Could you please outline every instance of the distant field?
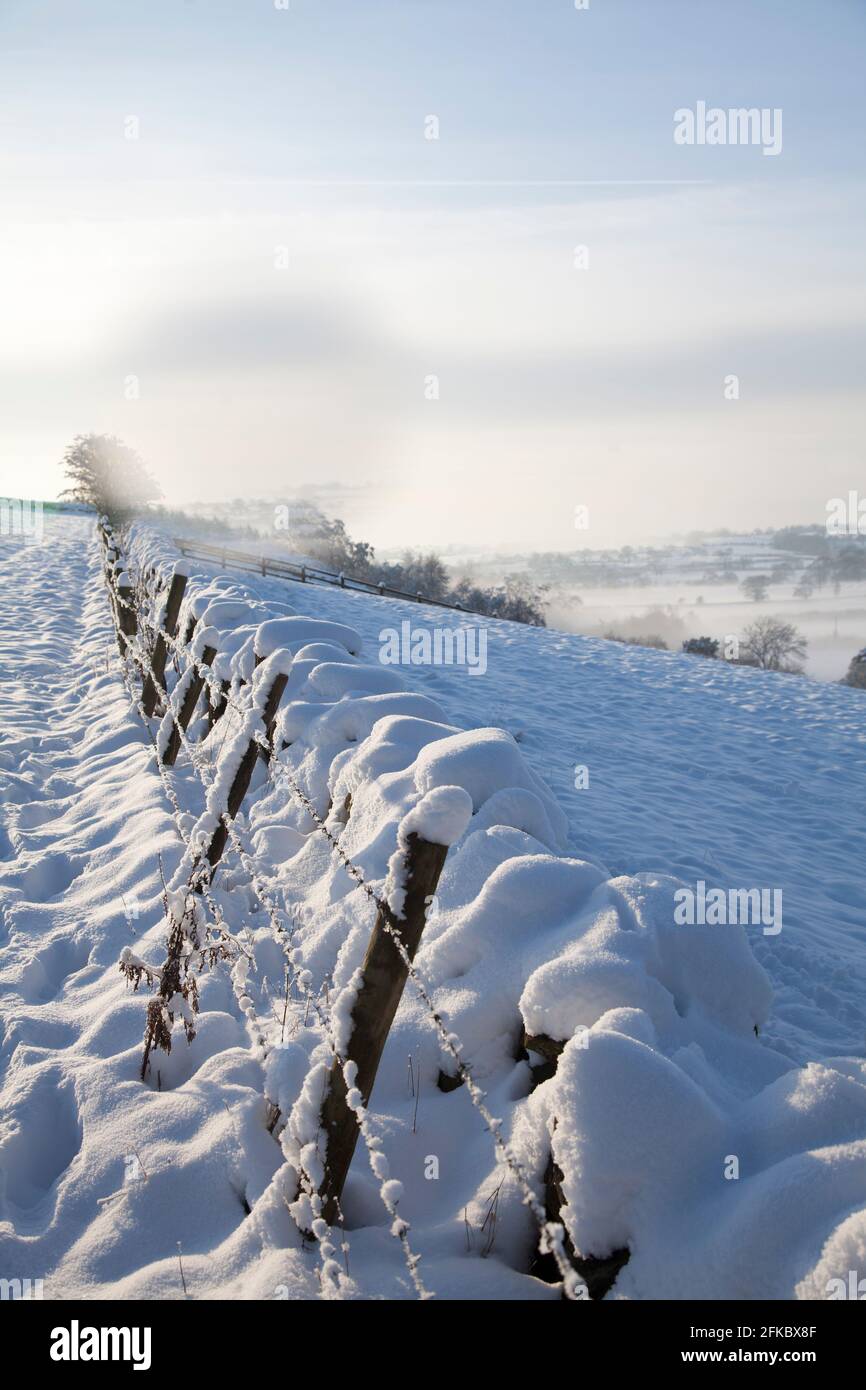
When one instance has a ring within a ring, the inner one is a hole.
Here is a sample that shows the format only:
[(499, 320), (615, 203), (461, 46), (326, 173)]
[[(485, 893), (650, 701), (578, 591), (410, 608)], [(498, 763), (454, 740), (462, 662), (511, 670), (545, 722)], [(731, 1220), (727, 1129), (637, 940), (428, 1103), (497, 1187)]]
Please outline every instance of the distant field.
[(744, 600), (737, 585), (701, 586), (667, 581), (658, 585), (602, 588), (579, 591), (580, 607), (570, 603), (567, 595), (559, 596), (548, 613), (548, 626), (597, 635), (610, 629), (625, 635), (648, 630), (641, 622), (654, 609), (671, 610), (666, 620), (651, 625), (676, 650), (685, 637), (706, 635), (723, 640), (729, 634), (742, 635), (743, 629), (758, 616), (780, 615), (800, 629), (809, 641), (806, 670), (813, 679), (836, 681), (844, 675), (853, 654), (866, 645), (866, 583), (845, 583), (837, 596), (828, 588), (807, 600), (793, 597), (794, 583), (771, 585), (769, 598), (762, 604)]

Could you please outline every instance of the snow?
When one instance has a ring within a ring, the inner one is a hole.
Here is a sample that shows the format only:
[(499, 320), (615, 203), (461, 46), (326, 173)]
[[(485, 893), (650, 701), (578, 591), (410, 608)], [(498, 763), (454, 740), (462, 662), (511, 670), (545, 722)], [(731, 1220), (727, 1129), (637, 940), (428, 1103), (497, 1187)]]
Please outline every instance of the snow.
[(548, 822), (547, 833), (560, 846), (564, 846), (567, 832), (566, 818), (541, 780), (525, 762), (514, 739), (502, 729), (490, 728), (461, 733), (426, 748), (419, 754), (416, 776), (418, 791), (423, 792), (440, 785), (460, 784), (472, 798), (473, 810), (479, 810), (494, 793), (513, 789), (530, 791), (541, 801)]
[(402, 848), (406, 846), (409, 836), (414, 834), (430, 843), (446, 846), (454, 845), (462, 836), (468, 826), (473, 810), (471, 798), (464, 788), (457, 786), (437, 786), (426, 793), (401, 821), (398, 830), (398, 846)]
[(201, 621), (207, 627), (212, 626), (216, 628), (229, 630), (255, 623), (257, 618), (261, 616), (261, 604), (229, 599), (214, 599), (201, 612)]
[(363, 641), (355, 630), (343, 624), (295, 616), (284, 618), (267, 620), (260, 625), (256, 633), (255, 648), (258, 657), (266, 656), (277, 646), (299, 650), (305, 645), (316, 642), (327, 642), (342, 648), (351, 655), (359, 655)]
[(351, 665), (342, 663), (322, 661), (315, 664), (307, 679), (308, 685), (312, 693), (322, 700), (335, 701), (346, 695), (359, 694), (379, 694), (405, 689), (405, 684), (399, 674), (385, 668), (357, 664)]
[[(677, 1061), (601, 1020), (595, 1040), (584, 1050), (569, 1042), (560, 1060), (550, 1106), (557, 1109), (552, 1148), (566, 1176), (564, 1185), (572, 1237), (599, 1250), (628, 1242), (634, 1253), (619, 1278), (615, 1296), (629, 1298), (766, 1299), (800, 1296), (827, 1298), (827, 1282), (849, 1266), (820, 1259), (824, 1242), (846, 1251), (852, 1234), (861, 1242), (866, 1229), (866, 1213), (849, 1214), (862, 1205), (866, 1155), (866, 1086), (825, 1064), (783, 1074), (744, 1103), (716, 1103)], [(733, 1158), (741, 1165), (738, 1179), (722, 1177)]]
[(216, 650), (219, 648), (221, 635), (217, 628), (205, 624), (201, 621), (197, 627), (188, 645), (191, 654), (197, 662), (202, 661), (205, 650), (209, 647)]
[[(539, 1231), (463, 1084), (446, 1093), (436, 1081), (456, 1068), (411, 980), (392, 1026), (343, 1198), (348, 1275), (334, 1233), (305, 1248), (289, 1207), (306, 1230), (321, 1222), (309, 1191), (298, 1197), (298, 1174), (322, 1175), (320, 1106), (335, 1047), (344, 1048), (375, 908), (287, 784), (295, 779), (372, 889), (398, 903), (409, 834), (449, 846), (414, 966), (538, 1195), (550, 1152), (562, 1172), (563, 1222), (582, 1254), (631, 1250), (608, 1298), (828, 1298), (866, 1259), (866, 1097), (862, 798), (866, 729), (863, 692), (490, 621), (487, 672), (471, 683), (455, 667), (382, 667), (375, 657), (383, 624), (459, 624), (460, 616), (352, 592), (229, 575), (190, 561), (185, 614), (199, 617), (193, 647), (218, 646), (217, 675), (233, 678), (232, 707), (198, 746), (207, 790), (183, 753), (168, 775), (195, 850), (212, 831), (275, 674), (287, 676), (271, 777), (260, 762), (236, 829), (256, 861), (256, 883), (231, 847), (213, 881), (213, 900), (245, 953), (203, 969), (192, 1044), (177, 1019), (171, 1054), (155, 1053), (149, 1081), (139, 1081), (147, 987), (129, 991), (119, 961), (157, 973), (165, 960), (164, 879), (184, 912), (190, 863), (155, 766), (153, 748), (122, 683), (97, 549), (86, 518), (47, 516), (45, 548), (3, 543), (0, 573), (17, 597), (0, 615), (0, 656), (7, 671), (0, 722), (0, 1087), (0, 1257), (5, 1268), (39, 1269), (49, 1297), (178, 1297), (177, 1241), (193, 1297), (415, 1297), (404, 1244), (410, 1242), (424, 1290), (454, 1298), (557, 1298), (560, 1290), (527, 1272)], [(700, 882), (727, 890), (757, 885), (784, 894), (783, 930), (766, 936), (758, 923), (676, 925), (675, 894)], [(140, 526), (125, 558), (132, 575), (153, 563), (166, 585), (177, 561), (168, 540)], [(538, 1082), (524, 1040), (555, 1044), (555, 1070)], [(495, 1244), (485, 1258), (484, 1215), (499, 1188)], [(175, 703), (184, 692), (168, 668)]]

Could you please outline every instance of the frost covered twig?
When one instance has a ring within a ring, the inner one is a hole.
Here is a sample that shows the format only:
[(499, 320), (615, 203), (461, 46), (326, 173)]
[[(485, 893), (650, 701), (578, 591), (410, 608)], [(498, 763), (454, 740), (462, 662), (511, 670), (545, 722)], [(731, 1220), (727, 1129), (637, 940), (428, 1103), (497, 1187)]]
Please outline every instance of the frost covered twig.
[(159, 987), (147, 1007), (144, 1052), (140, 1078), (145, 1081), (154, 1047), (171, 1053), (173, 1027), (176, 1016), (180, 1015), (188, 1043), (196, 1036), (195, 1015), (199, 1010), (196, 975), (219, 959), (231, 958), (229, 949), (223, 937), (211, 937), (202, 902), (190, 883), (184, 892), (173, 891), (164, 885), (163, 906), (169, 928), (165, 961), (161, 967), (150, 967), (126, 948), (121, 955), (120, 969), (136, 990), (145, 976), (149, 985)]

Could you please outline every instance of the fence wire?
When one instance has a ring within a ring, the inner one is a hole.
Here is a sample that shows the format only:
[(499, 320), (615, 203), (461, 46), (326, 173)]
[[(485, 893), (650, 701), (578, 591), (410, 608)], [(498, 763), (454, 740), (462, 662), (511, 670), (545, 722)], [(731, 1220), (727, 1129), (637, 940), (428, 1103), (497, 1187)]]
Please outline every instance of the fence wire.
[[(447, 1028), (427, 987), (408, 954), (390, 905), (376, 892), (359, 867), (349, 858), (297, 779), (273, 754), (262, 734), (260, 741), (268, 756), (266, 764), (268, 778), (275, 789), (287, 788), (309, 815), (317, 831), (322, 834), (349, 876), (376, 906), (383, 928), (393, 941), (416, 992), (432, 1022), (441, 1045), (453, 1062), (472, 1104), (490, 1132), (498, 1157), (515, 1181), (539, 1231), (539, 1252), (552, 1255), (562, 1280), (564, 1297), (574, 1301), (584, 1296), (585, 1284), (569, 1260), (566, 1244), (567, 1234), (561, 1222), (550, 1220), (524, 1168), (502, 1133), (502, 1121), (493, 1115), (486, 1103), (486, 1094), (471, 1076), (471, 1065), (464, 1056), (459, 1037)], [(276, 909), (255, 868), (254, 859), (244, 847), (228, 814), (221, 815), (229, 838), (247, 872), (255, 893), (269, 917), (279, 940), (285, 932)], [(420, 1298), (430, 1297), (418, 1275), (418, 1260), (408, 1243), (408, 1224), (382, 1196), (393, 1220), (391, 1232), (401, 1239), (412, 1281)], [(178, 712), (167, 695), (166, 699), (186, 755), (206, 793), (210, 784), (202, 770), (195, 749), (177, 721)], [(213, 674), (175, 638), (167, 641), (180, 660)], [(323, 1022), (323, 1031), (334, 1059), (345, 1069), (345, 1060), (339, 1056), (317, 1000), (307, 999)], [(112, 576), (106, 568), (107, 581), (118, 602), (135, 614), (136, 610), (118, 595)], [(356, 1111), (360, 1131), (370, 1152), (366, 1116)], [(149, 659), (139, 646), (138, 659), (149, 671)], [(239, 716), (249, 712), (230, 701)]]

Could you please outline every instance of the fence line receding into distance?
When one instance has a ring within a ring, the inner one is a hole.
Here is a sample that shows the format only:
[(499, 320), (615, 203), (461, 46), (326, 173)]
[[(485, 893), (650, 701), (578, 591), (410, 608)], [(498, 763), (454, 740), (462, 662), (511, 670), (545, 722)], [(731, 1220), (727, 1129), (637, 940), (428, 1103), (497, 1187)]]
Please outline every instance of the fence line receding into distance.
[[(273, 786), (287, 789), (307, 811), (349, 873), (376, 904), (377, 914), (366, 957), (347, 1046), (333, 1056), (322, 1116), (325, 1144), (324, 1180), (307, 1184), (317, 1238), (331, 1246), (326, 1229), (340, 1216), (340, 1197), (359, 1132), (370, 1150), (367, 1109), (379, 1061), (405, 985), (409, 980), (429, 1013), (440, 1040), (492, 1138), (500, 1160), (510, 1172), (538, 1226), (540, 1252), (553, 1258), (566, 1299), (586, 1297), (587, 1284), (595, 1297), (594, 1260), (577, 1258), (560, 1218), (542, 1203), (491, 1113), (456, 1039), (449, 1033), (412, 961), (424, 928), (424, 904), (429, 903), (448, 850), (411, 835), (406, 860), (406, 898), (419, 906), (399, 920), (342, 850), (286, 767), (278, 762), (272, 739), (273, 719), (286, 681), (278, 677), (260, 711), (262, 729), (252, 734), (242, 770), (246, 774), (260, 757)], [(153, 713), (170, 715), (171, 734), (162, 748), (154, 744), (163, 777), (182, 749), (206, 797), (211, 784), (189, 733), (195, 706), (203, 696), (208, 709), (208, 734), (228, 706), (249, 715), (253, 704), (240, 706), (216, 679), (208, 660), (197, 660), (188, 646), (197, 620), (192, 620), (183, 636), (174, 631), (186, 578), (175, 573), (168, 590), (170, 599), (155, 623), (148, 616), (157, 612), (156, 591), (148, 592), (148, 581), (159, 584), (154, 571), (132, 578), (124, 569), (120, 546), (104, 523), (99, 528), (106, 553), (104, 571), (114, 613), (121, 659), (139, 671), (143, 692), (152, 698), (155, 709), (146, 709), (140, 697), (136, 703), (142, 720)], [(213, 873), (226, 847), (237, 853), (278, 935), (284, 929), (256, 870), (255, 857), (242, 845), (233, 822), (248, 789), (249, 775), (219, 814), (217, 833), (196, 862), (196, 870), (209, 897)], [(417, 1258), (408, 1246), (408, 1224), (394, 1212), (393, 1233), (401, 1238), (417, 1290)], [(170, 693), (163, 673), (166, 649), (173, 650), (179, 678)], [(268, 557), (241, 556), (262, 573), (270, 573)], [(228, 554), (219, 547), (202, 547), (210, 564)], [(321, 1001), (311, 998), (305, 1002), (322, 1015)], [(328, 1019), (321, 1016), (328, 1041)], [(186, 656), (185, 671), (178, 663)], [(213, 659), (211, 648), (202, 654)]]
[(217, 561), (224, 566), (256, 573), (265, 577), (274, 577), (299, 582), (314, 582), (375, 595), (440, 607), (459, 612), (472, 612), (460, 604), (405, 591), (387, 585), (383, 582), (378, 583), (347, 574), (304, 564), (298, 564), (266, 555), (240, 551), (185, 538), (173, 538), (173, 542), (185, 557), (212, 562)]

